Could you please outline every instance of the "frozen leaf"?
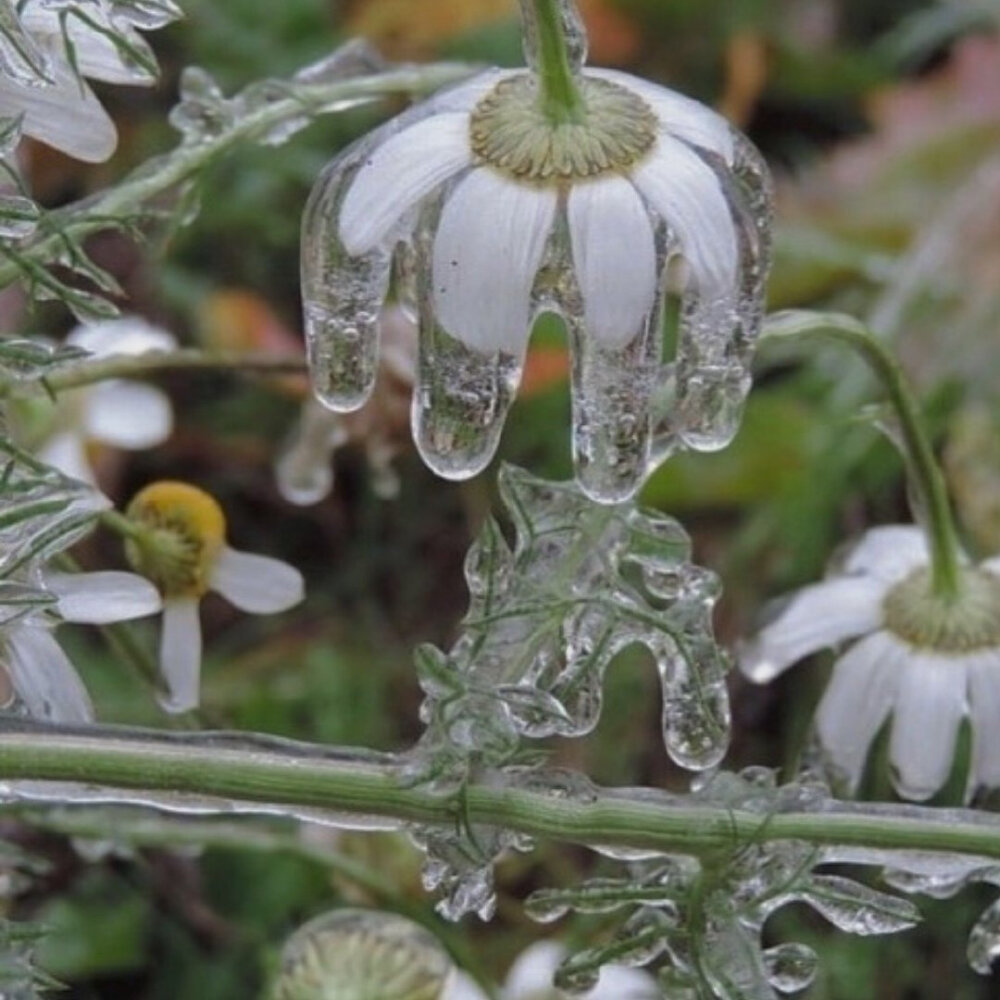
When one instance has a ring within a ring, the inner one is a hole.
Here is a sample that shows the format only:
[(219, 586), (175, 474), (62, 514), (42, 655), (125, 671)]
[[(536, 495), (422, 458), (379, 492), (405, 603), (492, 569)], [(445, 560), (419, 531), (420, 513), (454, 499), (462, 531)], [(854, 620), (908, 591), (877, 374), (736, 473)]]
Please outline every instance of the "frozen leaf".
[(915, 906), (907, 900), (879, 892), (861, 884), (840, 876), (826, 875), (813, 875), (797, 896), (844, 932), (865, 936), (893, 933), (915, 926), (921, 919)]
[(110, 502), (91, 487), (38, 462), (8, 441), (0, 439), (0, 579), (7, 578), (38, 560), (46, 559), (70, 546), (91, 529), (97, 516)]
[(15, 382), (32, 382), (37, 381), (64, 367), (87, 357), (87, 352), (77, 347), (51, 344), (42, 341), (23, 338), (0, 338), (0, 380), (9, 380)]

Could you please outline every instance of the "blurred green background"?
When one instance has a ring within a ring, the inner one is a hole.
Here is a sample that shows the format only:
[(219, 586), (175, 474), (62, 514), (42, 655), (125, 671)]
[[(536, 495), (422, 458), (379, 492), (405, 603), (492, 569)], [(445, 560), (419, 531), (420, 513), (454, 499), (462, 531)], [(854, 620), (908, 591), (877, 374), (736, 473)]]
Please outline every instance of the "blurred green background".
[[(624, 67), (716, 105), (752, 136), (776, 168), (779, 196), (777, 251), (770, 306), (843, 309), (868, 320), (895, 345), (920, 389), (930, 427), (945, 459), (966, 542), (974, 554), (1000, 552), (1000, 40), (991, 4), (853, 0), (583, 0), (593, 62)], [(399, 749), (417, 738), (419, 697), (409, 652), (417, 641), (449, 642), (465, 606), (462, 556), (494, 498), (491, 475), (461, 486), (437, 481), (418, 461), (400, 427), (400, 496), (386, 501), (375, 494), (363, 434), (335, 455), (336, 490), (318, 506), (294, 509), (277, 492), (270, 464), (302, 405), (302, 386), (195, 374), (162, 379), (175, 401), (179, 427), (167, 445), (127, 460), (107, 457), (102, 485), (120, 503), (153, 478), (183, 478), (214, 492), (228, 513), (233, 544), (293, 561), (307, 575), (307, 603), (279, 620), (247, 619), (209, 598), (203, 718), (178, 723), (241, 727), (304, 739)], [(514, 955), (539, 933), (519, 907), (534, 887), (572, 884), (603, 865), (585, 852), (550, 845), (500, 866), (500, 915), (490, 926), (441, 927), (419, 885), (418, 856), (400, 836), (301, 834), (279, 824), (247, 833), (237, 826), (213, 826), (205, 851), (169, 847), (177, 832), (129, 815), (85, 814), (3, 821), (5, 836), (43, 863), (44, 872), (10, 904), (10, 913), (51, 927), (41, 961), (74, 999), (215, 1000), (257, 996), (286, 934), (314, 914), (344, 901), (398, 909), (432, 923), (460, 959), (499, 979)], [(721, 455), (679, 457), (652, 477), (643, 500), (680, 518), (693, 536), (697, 559), (721, 573), (726, 590), (716, 623), (727, 646), (748, 631), (769, 597), (818, 577), (835, 546), (869, 526), (909, 519), (900, 459), (868, 419), (879, 394), (862, 367), (837, 353), (767, 351), (760, 356), (757, 387), (738, 440)], [(89, 248), (129, 291), (128, 308), (160, 321), (187, 343), (213, 346), (298, 348), (298, 222), (310, 184), (338, 149), (399, 107), (389, 105), (319, 121), (281, 148), (244, 148), (214, 165), (200, 181), (201, 210), (188, 226), (137, 243), (121, 234), (101, 235)], [(101, 91), (122, 129), (122, 147), (110, 164), (87, 169), (39, 148), (32, 159), (31, 178), (41, 198), (54, 205), (105, 185), (174, 141), (167, 119), (184, 65), (204, 66), (228, 94), (258, 78), (290, 73), (356, 34), (365, 34), (392, 60), (448, 58), (517, 64), (519, 39), (514, 0), (182, 0), (187, 19), (151, 37), (164, 72), (156, 91)], [(898, 938), (861, 940), (835, 934), (803, 910), (783, 911), (768, 934), (814, 943), (823, 958), (814, 1000), (983, 1000), (1000, 995), (1000, 976), (977, 978), (964, 963), (965, 936), (988, 899), (969, 891), (954, 901), (925, 905), (926, 925)], [(555, 747), (557, 758), (605, 782), (681, 788), (684, 780), (665, 760), (658, 730), (659, 695), (652, 669), (636, 654), (614, 666), (600, 730), (585, 743)], [(735, 736), (730, 765), (767, 764), (792, 772), (809, 744), (809, 721), (829, 664), (821, 656), (764, 689), (733, 678)], [(553, 478), (569, 476), (567, 363), (559, 332), (536, 338), (527, 383), (505, 434), (501, 457)], [(165, 725), (149, 695), (94, 637), (65, 630), (65, 639), (106, 720)], [(122, 563), (115, 539), (97, 537), (80, 554), (89, 566)], [(47, 308), (26, 320), (33, 332), (59, 333), (69, 319)], [(573, 941), (601, 931), (598, 918), (577, 918), (553, 929)], [(891, 794), (874, 766), (869, 793)]]

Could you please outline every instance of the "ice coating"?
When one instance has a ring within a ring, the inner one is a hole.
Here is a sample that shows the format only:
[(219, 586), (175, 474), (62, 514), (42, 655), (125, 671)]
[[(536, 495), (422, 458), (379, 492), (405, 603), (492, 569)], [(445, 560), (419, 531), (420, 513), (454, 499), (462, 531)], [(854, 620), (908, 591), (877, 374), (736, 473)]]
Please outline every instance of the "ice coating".
[[(500, 490), (515, 527), (516, 543), (512, 549), (496, 522), (488, 521), (465, 561), (471, 603), (457, 640), (448, 653), (426, 645), (417, 654), (418, 676), (426, 697), (420, 713), (428, 728), (409, 760), (409, 777), (446, 793), (458, 791), (471, 773), (514, 767), (526, 741), (557, 735), (573, 737), (589, 734), (599, 722), (606, 668), (622, 649), (639, 643), (649, 651), (660, 677), (664, 701), (662, 737), (670, 757), (682, 767), (700, 770), (718, 765), (729, 743), (729, 713), (724, 661), (712, 638), (711, 611), (720, 590), (714, 575), (690, 564), (690, 540), (674, 520), (629, 506), (594, 505), (578, 485), (547, 483), (511, 466), (501, 469)], [(492, 860), (501, 849), (519, 845), (505, 831), (477, 829), (474, 837), (442, 837), (441, 830), (417, 830), (414, 835), (429, 854), (428, 884), (444, 891), (443, 912), (453, 917), (470, 910), (484, 914), (493, 905)], [(565, 795), (587, 795), (579, 782), (566, 784)]]
[[(765, 164), (750, 144), (707, 109), (670, 92), (622, 74), (579, 70), (581, 81), (623, 90), (658, 117), (659, 137), (645, 160), (611, 173), (536, 183), (514, 176), (474, 153), (473, 127), (480, 102), (513, 74), (488, 72), (402, 115), (339, 156), (316, 185), (304, 218), (302, 272), (305, 319), (316, 393), (328, 406), (341, 412), (362, 406), (371, 390), (378, 348), (375, 321), (395, 261), (400, 301), (420, 314), (421, 361), (412, 419), (415, 442), (427, 465), (447, 479), (466, 479), (484, 470), (494, 455), (519, 383), (527, 340), (540, 312), (556, 312), (565, 322), (572, 356), (572, 450), (578, 481), (586, 494), (600, 503), (619, 503), (635, 495), (652, 469), (679, 449), (714, 451), (726, 446), (737, 432), (751, 383), (750, 366), (763, 312), (763, 291), (770, 260), (771, 188)], [(663, 302), (666, 294), (679, 298), (680, 315), (676, 358), (663, 358)], [(586, 45), (572, 4), (561, 4), (573, 69), (581, 67)], [(622, 244), (642, 257), (614, 276), (624, 257), (605, 248)], [(535, 55), (534, 22), (526, 4), (529, 63)]]
[[(664, 996), (676, 1000), (777, 1000), (778, 995), (808, 988), (817, 973), (817, 956), (808, 945), (788, 941), (765, 949), (762, 930), (770, 914), (791, 903), (803, 902), (843, 931), (860, 935), (889, 934), (912, 927), (919, 918), (916, 909), (906, 900), (845, 877), (814, 870), (828, 861), (820, 848), (797, 840), (766, 842), (737, 837), (714, 853), (707, 864), (692, 857), (666, 855), (631, 865), (628, 873), (618, 878), (596, 877), (575, 888), (537, 890), (526, 902), (527, 915), (546, 924), (570, 914), (621, 914), (621, 928), (611, 940), (570, 956), (556, 975), (556, 985), (578, 991), (592, 987), (601, 966), (611, 961), (628, 965), (655, 965)], [(722, 773), (696, 780), (691, 799), (760, 813), (765, 826), (770, 815), (788, 810), (836, 808), (824, 787), (810, 778), (779, 788), (771, 772), (753, 767), (738, 774)], [(997, 914), (988, 912), (981, 924), (985, 943)], [(987, 954), (990, 946), (974, 941), (976, 956)]]

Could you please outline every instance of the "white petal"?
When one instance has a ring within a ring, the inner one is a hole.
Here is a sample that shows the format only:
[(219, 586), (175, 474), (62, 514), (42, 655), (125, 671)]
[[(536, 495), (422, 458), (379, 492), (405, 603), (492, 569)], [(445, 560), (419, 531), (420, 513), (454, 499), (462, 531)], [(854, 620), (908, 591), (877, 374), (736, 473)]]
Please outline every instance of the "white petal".
[(518, 1000), (553, 989), (553, 976), (566, 954), (565, 949), (554, 941), (542, 940), (531, 945), (519, 955), (510, 969), (502, 993), (503, 1000)]
[(598, 983), (593, 989), (583, 995), (582, 1000), (660, 1000), (663, 995), (654, 978), (644, 971), (619, 965), (606, 965), (601, 969)]
[(733, 162), (733, 129), (725, 118), (710, 108), (693, 99), (674, 91), (622, 72), (612, 70), (587, 68), (586, 75), (602, 78), (632, 91), (648, 103), (659, 120), (661, 128), (685, 141), (718, 153), (728, 162)]
[(58, 613), (65, 621), (78, 623), (105, 624), (148, 616), (159, 611), (162, 603), (158, 590), (147, 580), (133, 573), (117, 571), (106, 571), (69, 574), (46, 570), (43, 574), (43, 585), (58, 597)]
[(430, 98), (435, 114), (450, 112), (471, 112), (477, 103), (501, 82), (512, 76), (523, 74), (523, 70), (490, 69), (470, 79), (436, 93)]
[(472, 162), (468, 113), (445, 113), (431, 116), (392, 136), (375, 149), (363, 166), (359, 169), (342, 204), (339, 223), (341, 239), (347, 251), (355, 257), (367, 253), (382, 242), (405, 213), (446, 180), (469, 166)]
[(1000, 576), (1000, 557), (994, 557), (980, 563), (980, 567), (995, 575)]
[(76, 428), (67, 431), (56, 433), (39, 448), (36, 456), (38, 460), (57, 469), (70, 477), (92, 485), (96, 482), (94, 474), (87, 457), (84, 438)]
[(654, 305), (657, 290), (656, 251), (651, 223), (645, 206), (632, 185), (620, 176), (594, 182), (575, 185), (570, 192), (567, 209), (574, 264), (584, 300), (588, 332), (606, 347), (621, 348), (636, 336)]
[(904, 578), (915, 569), (930, 563), (925, 534), (921, 528), (911, 525), (894, 525), (875, 528), (867, 532), (847, 556), (844, 566), (844, 572), (871, 575), (891, 584)]
[(19, 85), (8, 79), (0, 79), (0, 117), (15, 117), (24, 114), (23, 132), (84, 162), (102, 162), (111, 156), (117, 144), (117, 133), (113, 122), (89, 88), (79, 82), (68, 66), (54, 59), (52, 63), (53, 85), (33, 87)]
[(88, 394), (85, 412), (85, 428), (89, 438), (120, 448), (135, 450), (150, 448), (161, 443), (169, 437), (173, 426), (173, 415), (169, 399), (160, 389), (137, 382), (128, 380), (114, 380), (94, 387)]
[(890, 759), (896, 773), (894, 784), (901, 797), (919, 801), (929, 798), (944, 784), (952, 768), (957, 730), (967, 710), (967, 673), (963, 657), (924, 653), (914, 649), (906, 662), (905, 673), (900, 679), (890, 741)]
[(177, 341), (170, 333), (138, 316), (124, 316), (92, 324), (81, 325), (73, 329), (66, 338), (66, 343), (83, 349), (99, 357), (122, 355), (135, 356), (154, 351), (169, 351), (177, 346)]
[(969, 697), (973, 737), (972, 760), (970, 776), (970, 792), (977, 786), (988, 788), (1000, 788), (1000, 650), (993, 649), (968, 655)]
[(518, 357), (523, 353), (530, 332), (531, 316), (530, 295), (555, 218), (558, 196), (555, 190), (518, 184), (485, 167), (473, 172), (458, 185), (445, 204), (434, 245), (433, 288), (437, 319), (443, 328), (471, 348), (488, 354), (501, 350)]
[(757, 683), (766, 683), (805, 655), (872, 631), (880, 626), (882, 619), (882, 601), (886, 588), (882, 583), (864, 578), (837, 578), (804, 588), (796, 593), (774, 621), (761, 630), (755, 638), (741, 649), (739, 654), (740, 670)]
[[(70, 16), (66, 18), (66, 28), (74, 48), (74, 56), (81, 74), (86, 77), (119, 84), (149, 84), (155, 82), (155, 76), (142, 68), (136, 63), (126, 61), (119, 49), (107, 36), (95, 30), (78, 18)], [(22, 25), (34, 36), (39, 37), (55, 58), (67, 59), (58, 10), (41, 7), (37, 2), (28, 6), (21, 16)], [(144, 39), (130, 31), (129, 43), (143, 51), (152, 61), (153, 55)]]
[(200, 674), (202, 642), (198, 600), (193, 598), (183, 598), (164, 601), (163, 622), (160, 644), (160, 665), (168, 690), (168, 696), (161, 698), (161, 705), (167, 712), (176, 713), (188, 711), (197, 707), (200, 699)]
[(632, 178), (639, 190), (677, 235), (694, 281), (701, 290), (709, 293), (730, 290), (735, 284), (738, 267), (738, 248), (733, 216), (719, 180), (709, 166), (692, 150), (677, 139), (662, 135), (650, 156), (633, 171)]
[(238, 608), (251, 613), (262, 614), (286, 611), (304, 598), (304, 581), (298, 570), (283, 561), (269, 557), (241, 552), (225, 546), (218, 557), (211, 577), (211, 587), (225, 597)]
[(44, 628), (24, 626), (11, 626), (5, 632), (6, 665), (14, 686), (32, 717), (57, 722), (73, 723), (90, 722), (94, 716), (91, 700), (73, 665), (49, 631)]
[(440, 1000), (490, 1000), (472, 977), (461, 971), (455, 969), (451, 973), (445, 983)]
[(817, 709), (816, 726), (820, 742), (829, 753), (834, 763), (846, 776), (851, 792), (855, 790), (862, 774), (870, 744), (889, 715), (910, 653), (909, 649), (884, 630), (861, 639), (836, 662), (830, 682)]

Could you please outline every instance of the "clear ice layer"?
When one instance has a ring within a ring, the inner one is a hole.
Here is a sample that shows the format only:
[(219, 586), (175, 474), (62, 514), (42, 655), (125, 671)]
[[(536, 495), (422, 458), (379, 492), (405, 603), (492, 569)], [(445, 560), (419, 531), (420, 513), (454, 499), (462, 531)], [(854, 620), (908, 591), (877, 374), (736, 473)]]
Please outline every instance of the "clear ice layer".
[(423, 708), (430, 741), (458, 749), (494, 766), (508, 762), (522, 737), (579, 736), (592, 731), (600, 717), (604, 674), (610, 662), (625, 646), (644, 645), (654, 660), (663, 688), (663, 739), (670, 757), (682, 767), (699, 771), (719, 764), (729, 744), (729, 710), (725, 679), (727, 665), (713, 639), (711, 614), (720, 589), (715, 575), (690, 563), (690, 541), (678, 523), (664, 516), (630, 506), (595, 506), (575, 484), (551, 484), (508, 465), (500, 473), (500, 491), (515, 526), (516, 544), (512, 550), (496, 523), (488, 521), (466, 560), (470, 605), (458, 638), (448, 654), (424, 646), (417, 664), (427, 699)]
[[(751, 144), (738, 133), (713, 134), (718, 151), (695, 144), (698, 137), (660, 123), (674, 145), (684, 145), (683, 163), (705, 184), (716, 180), (722, 196), (708, 212), (717, 230), (705, 237), (710, 249), (696, 247), (699, 204), (682, 202), (676, 226), (643, 201), (656, 242), (656, 268), (660, 277), (655, 305), (624, 341), (601, 343), (589, 326), (570, 236), (571, 215), (565, 190), (538, 188), (537, 214), (527, 211), (517, 233), (500, 233), (495, 219), (477, 231), (467, 216), (486, 209), (474, 199), (480, 189), (525, 207), (524, 183), (478, 163), (472, 153), (447, 145), (462, 141), (462, 119), (504, 74), (490, 72), (437, 96), (387, 124), (336, 158), (315, 186), (303, 221), (302, 276), (304, 314), (315, 392), (328, 407), (342, 412), (363, 406), (373, 388), (378, 348), (377, 315), (394, 273), (401, 305), (420, 316), (420, 365), (413, 409), (413, 437), (424, 460), (436, 473), (453, 480), (475, 476), (493, 459), (518, 386), (531, 327), (540, 314), (551, 311), (565, 320), (572, 357), (572, 451), (578, 482), (590, 499), (613, 505), (633, 497), (656, 466), (678, 450), (715, 451), (729, 444), (738, 430), (751, 384), (751, 363), (762, 320), (764, 287), (770, 262), (771, 188), (766, 165)], [(515, 304), (524, 289), (517, 269), (523, 266), (536, 276), (525, 297), (524, 327), (487, 335), (465, 299), (460, 309), (447, 275), (434, 271), (435, 246), (449, 246), (457, 230), (467, 234), (451, 263), (467, 286), (484, 282)], [(413, 154), (405, 140), (412, 128), (414, 146), (437, 142), (432, 160), (418, 180), (393, 180), (383, 149), (392, 143), (390, 159)], [(353, 235), (364, 234), (353, 254), (346, 251), (339, 226), (346, 197), (369, 166), (355, 205), (364, 203), (367, 213), (348, 212)], [(668, 295), (680, 301), (676, 356), (664, 358), (663, 303)], [(568, 22), (571, 63), (582, 66), (586, 43), (572, 4), (557, 5)], [(734, 273), (721, 281), (713, 269), (712, 254), (724, 256), (729, 225), (735, 249)], [(525, 3), (529, 64), (536, 47), (532, 6)], [(379, 203), (372, 177), (384, 178), (387, 192)]]
[[(610, 962), (635, 966), (655, 965), (664, 997), (677, 1000), (770, 1000), (808, 988), (815, 978), (819, 960), (810, 946), (792, 941), (764, 948), (763, 927), (772, 913), (792, 903), (804, 903), (842, 931), (864, 936), (889, 934), (912, 928), (920, 917), (909, 901), (844, 876), (815, 870), (831, 860), (820, 847), (795, 840), (766, 842), (735, 835), (730, 846), (721, 845), (705, 862), (692, 857), (666, 855), (632, 865), (628, 874), (589, 880), (577, 888), (537, 891), (526, 902), (528, 916), (545, 923), (573, 913), (607, 915), (620, 914), (619, 932), (604, 943), (572, 955), (557, 972), (556, 984), (578, 992), (594, 986), (601, 967)], [(786, 811), (836, 809), (826, 787), (811, 781), (777, 788), (773, 774), (761, 768), (750, 768), (738, 775), (724, 773), (700, 781), (688, 800), (759, 813), (764, 827), (770, 816)], [(893, 887), (921, 891), (912, 886)]]

